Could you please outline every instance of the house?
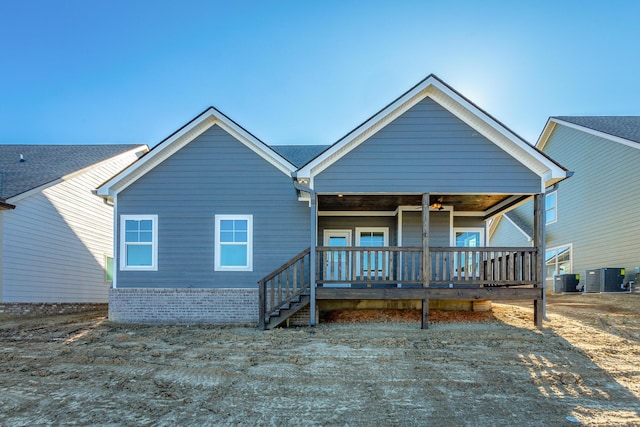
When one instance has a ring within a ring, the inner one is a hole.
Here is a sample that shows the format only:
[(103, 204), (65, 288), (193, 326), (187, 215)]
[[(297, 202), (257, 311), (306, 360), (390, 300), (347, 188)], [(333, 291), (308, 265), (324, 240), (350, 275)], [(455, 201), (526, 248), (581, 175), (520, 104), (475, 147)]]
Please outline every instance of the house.
[(110, 278), (109, 266), (113, 256), (113, 209), (92, 193), (96, 186), (133, 162), (149, 149), (143, 145), (0, 145), (0, 303), (107, 303)]
[[(258, 323), (264, 329), (288, 320), (296, 312), (305, 314), (307, 324), (315, 325), (319, 311), (340, 303), (353, 306), (368, 302), (394, 307), (412, 305), (423, 309), (423, 326), (427, 326), (429, 301), (451, 300), (466, 301), (525, 297), (534, 302), (537, 324), (541, 323), (543, 290), (542, 265), (538, 247), (486, 248), (485, 221), (526, 198), (536, 197), (541, 220), (545, 189), (565, 179), (568, 172), (434, 75), (429, 76), (329, 147), (292, 148), (270, 147), (212, 106), (153, 148), (148, 154), (96, 190), (114, 206), (116, 219), (115, 268), (108, 316), (116, 322), (171, 322)], [(543, 233), (543, 223), (540, 219), (535, 233)]]
[[(625, 268), (627, 282), (635, 280), (636, 269), (640, 264), (640, 240), (636, 237), (640, 230), (640, 216), (637, 212), (637, 201), (640, 196), (640, 117), (602, 116), (577, 117), (559, 116), (549, 118), (536, 144), (537, 148), (575, 172), (575, 176), (557, 189), (551, 188), (546, 197), (546, 275), (549, 289), (554, 275), (570, 273), (579, 274), (583, 285), (588, 270), (604, 268)], [(531, 245), (535, 240), (532, 235), (532, 203), (528, 203), (496, 218), (491, 227), (491, 243), (495, 245), (509, 244), (522, 245)]]

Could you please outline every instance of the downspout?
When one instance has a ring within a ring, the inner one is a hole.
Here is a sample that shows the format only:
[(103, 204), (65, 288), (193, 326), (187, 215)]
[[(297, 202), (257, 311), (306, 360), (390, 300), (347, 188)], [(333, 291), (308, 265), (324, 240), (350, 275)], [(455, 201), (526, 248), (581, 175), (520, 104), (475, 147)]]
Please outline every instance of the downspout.
[(316, 325), (316, 254), (317, 232), (317, 206), (316, 199), (317, 197), (315, 191), (309, 187), (303, 186), (297, 182), (297, 177), (295, 173), (292, 174), (294, 187), (299, 191), (308, 193), (310, 196), (310, 239), (309, 277), (310, 285), (310, 326), (313, 327)]

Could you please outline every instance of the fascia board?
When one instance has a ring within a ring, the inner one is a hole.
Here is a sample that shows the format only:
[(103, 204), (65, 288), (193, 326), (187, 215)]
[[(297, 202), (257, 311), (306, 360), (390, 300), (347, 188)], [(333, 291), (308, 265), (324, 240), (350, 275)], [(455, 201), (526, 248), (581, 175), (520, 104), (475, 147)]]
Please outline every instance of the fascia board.
[(202, 134), (213, 125), (218, 125), (233, 136), (250, 149), (288, 176), (295, 172), (295, 166), (279, 156), (271, 149), (252, 135), (211, 106), (202, 114), (161, 143), (139, 160), (121, 173), (117, 175), (97, 189), (97, 194), (103, 196), (113, 196), (127, 187), (156, 166)]
[[(637, 149), (640, 149), (640, 143), (616, 136), (579, 125), (558, 119), (550, 118), (549, 121), (553, 124), (557, 124), (581, 131), (591, 135), (619, 143), (626, 146)], [(548, 141), (553, 128), (552, 126), (547, 135), (543, 132), (536, 146), (542, 150)]]

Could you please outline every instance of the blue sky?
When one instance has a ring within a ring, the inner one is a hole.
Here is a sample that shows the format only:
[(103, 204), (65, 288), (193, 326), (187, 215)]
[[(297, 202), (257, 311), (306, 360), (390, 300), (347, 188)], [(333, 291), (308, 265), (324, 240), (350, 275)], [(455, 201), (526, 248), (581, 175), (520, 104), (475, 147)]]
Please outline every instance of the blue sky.
[(640, 1), (348, 1), (174, 1), (0, 0), (0, 144), (146, 143), (152, 147), (212, 104), (268, 144), (331, 144), (429, 74), (435, 74), (530, 142), (535, 142), (549, 115), (640, 115)]

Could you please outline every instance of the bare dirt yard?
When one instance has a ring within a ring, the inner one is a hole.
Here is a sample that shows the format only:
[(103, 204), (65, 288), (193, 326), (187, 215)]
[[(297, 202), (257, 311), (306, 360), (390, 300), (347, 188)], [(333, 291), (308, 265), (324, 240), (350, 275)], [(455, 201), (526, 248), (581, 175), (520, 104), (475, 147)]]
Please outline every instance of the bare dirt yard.
[(492, 313), (464, 315), (434, 312), (429, 330), (420, 330), (418, 321), (407, 314), (339, 315), (313, 328), (279, 329), (262, 333), (253, 327), (119, 325), (108, 322), (103, 312), (29, 318), (0, 317), (0, 426), (65, 425), (162, 425), (366, 425), (393, 426), (459, 425), (485, 426), (640, 425), (640, 294), (609, 295), (553, 295), (548, 301), (548, 321), (541, 330), (534, 328), (530, 304), (494, 304)]

